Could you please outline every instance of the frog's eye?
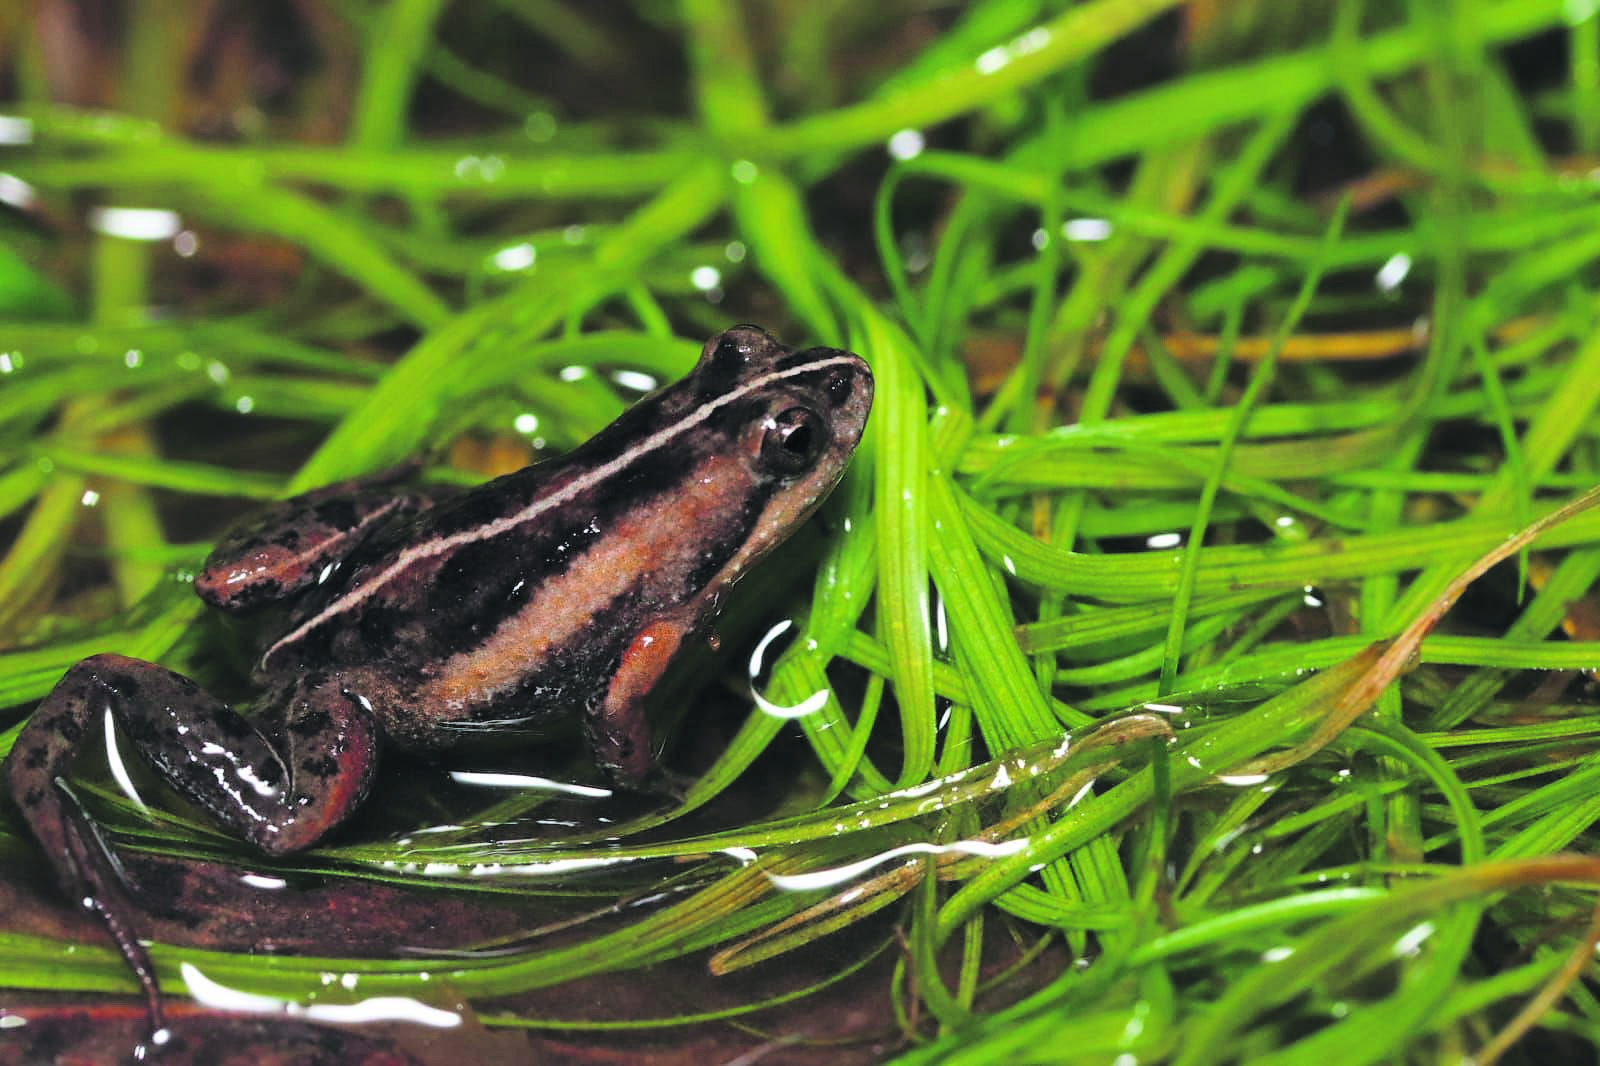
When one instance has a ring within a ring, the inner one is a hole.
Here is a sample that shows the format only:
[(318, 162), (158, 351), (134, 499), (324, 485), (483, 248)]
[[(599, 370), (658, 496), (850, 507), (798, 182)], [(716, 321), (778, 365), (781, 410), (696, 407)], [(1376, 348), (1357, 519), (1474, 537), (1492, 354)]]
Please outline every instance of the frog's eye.
[(760, 451), (761, 464), (771, 473), (781, 477), (795, 476), (811, 468), (828, 444), (828, 434), (825, 421), (816, 413), (804, 407), (793, 407), (780, 412), (767, 424)]

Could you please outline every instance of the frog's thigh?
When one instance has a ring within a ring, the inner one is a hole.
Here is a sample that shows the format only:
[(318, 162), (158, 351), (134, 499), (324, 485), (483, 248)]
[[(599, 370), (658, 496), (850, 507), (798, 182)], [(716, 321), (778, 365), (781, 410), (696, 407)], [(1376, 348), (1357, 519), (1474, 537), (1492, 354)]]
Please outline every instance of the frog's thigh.
[(603, 700), (593, 712), (587, 725), (590, 744), (596, 761), (620, 779), (634, 784), (644, 780), (654, 767), (648, 723), (644, 713), (644, 698), (654, 687), (682, 643), (684, 630), (678, 623), (657, 620), (640, 630), (624, 653)]

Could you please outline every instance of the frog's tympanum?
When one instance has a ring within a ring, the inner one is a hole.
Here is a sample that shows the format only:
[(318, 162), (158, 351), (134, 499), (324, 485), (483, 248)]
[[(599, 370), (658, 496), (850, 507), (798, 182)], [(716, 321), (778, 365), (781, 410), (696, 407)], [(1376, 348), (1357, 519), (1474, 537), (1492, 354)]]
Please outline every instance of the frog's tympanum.
[(580, 717), (595, 762), (621, 783), (648, 786), (656, 769), (641, 704), (679, 648), (708, 625), (730, 585), (804, 521), (838, 481), (862, 433), (872, 401), (873, 377), (860, 357), (833, 348), (789, 349), (755, 326), (738, 326), (710, 340), (689, 376), (643, 399), (579, 449), (436, 502), (386, 485), (326, 489), (288, 501), (219, 544), (194, 584), (204, 601), (231, 612), (277, 603), (288, 612), (256, 664), (257, 712), (244, 718), (186, 678), (152, 663), (104, 653), (74, 665), (34, 712), (6, 762), (11, 792), (70, 896), (98, 912), (145, 988), (156, 1028), (161, 1012), (147, 955), (129, 925), (115, 858), (75, 797), (67, 775), (90, 730), (108, 717), (162, 776), (227, 830), (273, 856), (308, 847), (347, 817), (369, 792), (381, 745), (429, 753), (531, 742), (563, 718)]

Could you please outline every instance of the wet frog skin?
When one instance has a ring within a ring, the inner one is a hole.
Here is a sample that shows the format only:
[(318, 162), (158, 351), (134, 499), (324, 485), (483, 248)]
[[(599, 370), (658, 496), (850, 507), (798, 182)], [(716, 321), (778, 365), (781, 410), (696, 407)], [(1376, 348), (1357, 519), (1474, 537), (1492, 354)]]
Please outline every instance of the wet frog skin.
[(160, 1030), (160, 1006), (146, 953), (130, 928), (117, 862), (73, 794), (68, 775), (78, 751), (102, 720), (114, 720), (147, 762), (226, 830), (273, 856), (306, 848), (347, 817), (367, 796), (382, 745), (426, 753), (533, 742), (553, 723), (579, 715), (595, 762), (622, 784), (647, 785), (656, 769), (641, 704), (679, 648), (707, 627), (728, 587), (810, 515), (840, 478), (865, 426), (874, 388), (870, 371), (858, 356), (832, 348), (790, 349), (754, 326), (737, 326), (710, 340), (689, 376), (644, 398), (582, 447), (437, 502), (385, 485), (357, 492), (337, 487), (294, 498), (220, 543), (196, 581), (196, 592), (217, 608), (241, 612), (272, 603), (287, 608), (287, 621), (266, 646), (253, 674), (262, 695), (246, 719), (187, 679), (155, 664), (105, 653), (74, 665), (34, 712), (5, 763), (12, 794), (69, 895), (98, 912), (145, 988), (154, 1029)]

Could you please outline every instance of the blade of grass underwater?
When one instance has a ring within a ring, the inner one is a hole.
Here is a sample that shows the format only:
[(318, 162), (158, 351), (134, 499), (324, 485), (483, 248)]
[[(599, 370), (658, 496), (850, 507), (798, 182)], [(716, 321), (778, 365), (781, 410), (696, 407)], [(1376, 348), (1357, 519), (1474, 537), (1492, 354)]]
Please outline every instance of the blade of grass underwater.
[[(756, 902), (773, 892), (773, 877), (800, 872), (807, 861), (801, 856), (779, 856), (761, 857), (690, 897), (630, 926), (566, 948), (535, 953), (509, 961), (459, 962), (430, 967), (432, 977), (466, 993), (493, 994), (536, 988), (583, 974), (606, 972), (667, 957), (727, 939), (774, 920), (816, 898), (815, 891), (782, 894), (761, 904)], [(213, 979), (235, 981), (252, 990), (301, 994), (324, 986), (317, 974), (327, 971), (330, 961), (301, 958), (273, 960), (273, 966), (250, 967), (240, 958), (223, 953), (184, 951), (186, 957), (211, 960), (205, 970)], [(421, 979), (409, 971), (415, 963), (371, 962), (339, 963), (337, 968), (361, 973), (360, 988), (363, 995), (414, 993)], [(166, 952), (158, 945), (155, 953), (165, 983), (173, 977), (161, 963)], [(975, 774), (978, 787), (993, 788), (992, 780)]]
[[(968, 767), (946, 777), (848, 804), (770, 820), (756, 827), (739, 827), (658, 843), (642, 843), (607, 848), (598, 856), (580, 847), (552, 846), (542, 841), (520, 846), (516, 841), (435, 845), (420, 842), (407, 846), (408, 861), (469, 866), (477, 864), (523, 864), (558, 866), (563, 862), (588, 860), (603, 863), (716, 855), (733, 850), (737, 859), (747, 859), (755, 849), (834, 841), (837, 848), (852, 848), (845, 830), (879, 830), (942, 812), (980, 798), (1003, 794), (1019, 785), (1045, 780), (1058, 771), (1106, 757), (1099, 750), (1121, 742), (1124, 735), (1145, 735), (1133, 727), (1109, 728), (1102, 737), (1095, 733), (1075, 747), (1057, 739), (1027, 746), (1005, 757)], [(382, 862), (393, 850), (375, 845), (353, 845), (321, 849), (321, 853), (350, 861)], [(804, 863), (815, 865), (818, 857), (797, 851)]]
[(567, 1018), (563, 1019), (529, 1018), (518, 1015), (479, 1014), (478, 1021), (487, 1026), (554, 1029), (580, 1031), (615, 1031), (686, 1027), (714, 1021), (722, 1021), (765, 1010), (800, 999), (847, 980), (859, 973), (893, 945), (885, 941), (862, 953), (858, 960), (843, 966), (812, 984), (746, 1004), (714, 1010), (611, 1022)]
[[(1214, 465), (1214, 448), (1150, 445), (1138, 440), (1121, 440), (1105, 446), (1118, 460), (1108, 464), (1104, 455), (1091, 453), (1092, 443), (1081, 438), (1045, 440), (1011, 451), (1015, 442), (1002, 439), (981, 442), (971, 459), (962, 464), (962, 473), (988, 474), (994, 481), (985, 487), (993, 491), (1002, 489), (1102, 488), (1128, 490), (1163, 488), (1185, 488), (1203, 481), (1204, 472)], [(1305, 514), (1334, 515), (1325, 507), (1265, 482), (1325, 476), (1367, 466), (1382, 458), (1393, 445), (1392, 430), (1361, 431), (1313, 440), (1294, 440), (1236, 447), (1232, 467), (1224, 485), (1241, 496), (1260, 495)], [(1351, 519), (1341, 516), (1335, 522), (1344, 525)]]
[[(687, 899), (623, 929), (577, 945), (504, 961), (457, 962), (430, 969), (433, 980), (448, 980), (453, 988), (485, 994), (531, 989), (580, 974), (604, 972), (717, 942), (774, 920), (817, 898), (815, 892), (795, 892), (751, 907), (751, 903), (773, 891), (774, 877), (800, 872), (814, 860), (797, 854), (764, 856)], [(899, 816), (912, 817), (957, 801), (960, 789), (991, 790), (1017, 787), (1055, 770), (1068, 758), (1067, 746), (1057, 743), (966, 772), (934, 792), (924, 787), (906, 790), (895, 803), (900, 812), (885, 821), (881, 800), (858, 804), (859, 816), (839, 811), (823, 811), (789, 820), (813, 839), (831, 846), (847, 843), (837, 838), (838, 818), (851, 817), (885, 826)], [(195, 960), (210, 960), (205, 970), (213, 979), (237, 981), (254, 990), (299, 994), (324, 986), (317, 975), (330, 967), (329, 960), (282, 958), (256, 971), (228, 953), (184, 952)], [(336, 968), (361, 973), (360, 988), (363, 995), (392, 994), (416, 990), (420, 978), (406, 970), (415, 963), (339, 962)], [(1092, 744), (1073, 752), (1072, 759), (1101, 758)], [(686, 846), (702, 851), (709, 838)], [(155, 953), (159, 961), (166, 952), (158, 945)]]
[(27, 504), (41, 492), (49, 481), (48, 475), (43, 467), (37, 463), (23, 462), (0, 474), (0, 519), (7, 517)]
[(984, 564), (966, 530), (965, 517), (946, 479), (936, 475), (929, 483), (932, 522), (941, 535), (932, 542), (933, 575), (949, 614), (957, 661), (968, 681), (967, 688), (987, 743), (992, 750), (1012, 750), (1060, 732), (1060, 726), (1049, 707), (1013, 634), (1014, 621), (989, 568)]
[[(408, 146), (401, 152), (305, 146), (266, 145), (243, 148), (172, 140), (160, 151), (112, 151), (84, 158), (47, 158), (19, 165), (18, 173), (43, 186), (182, 186), (198, 182), (246, 185), (263, 181), (307, 183), (367, 195), (467, 196), (492, 202), (510, 200), (592, 201), (598, 199), (629, 199), (657, 192), (703, 162), (703, 153), (677, 146), (648, 151), (601, 151), (569, 154), (510, 151), (479, 158), (466, 149), (444, 149), (422, 145)], [(41, 137), (84, 121), (100, 121), (101, 115), (54, 107), (39, 115)]]
[(1285, 754), (1266, 760), (1268, 764), (1297, 760), (1317, 750), (1346, 728), (1354, 718), (1365, 712), (1381, 690), (1390, 684), (1445, 613), (1451, 609), (1470, 585), (1497, 563), (1524, 549), (1544, 531), (1562, 524), (1600, 504), (1600, 488), (1595, 488), (1528, 525), (1478, 559), (1454, 577), (1445, 589), (1388, 644), (1369, 676), (1361, 679), (1339, 698), (1313, 736), (1303, 744)]
[[(1259, 706), (1252, 711), (1188, 741), (1173, 755), (1174, 789), (1187, 787), (1213, 772), (1224, 773), (1314, 722), (1327, 698), (1348, 688), (1378, 659), (1378, 649), (1370, 648)], [(941, 931), (946, 936), (987, 900), (1026, 877), (1034, 867), (1103, 836), (1149, 798), (1151, 772), (1142, 770), (1102, 794), (1087, 797), (1060, 815), (1051, 826), (1030, 836), (1026, 850), (998, 861), (969, 881), (947, 901), (941, 913)]]
[[(1144, 606), (1093, 609), (1044, 622), (1025, 623), (1016, 627), (1017, 640), (1025, 653), (1065, 650), (1115, 641), (1124, 638), (1156, 634), (1164, 626), (1165, 622)], [(1217, 614), (1243, 614), (1249, 608), (1281, 598), (1283, 593), (1263, 590), (1236, 593), (1197, 599), (1191, 603), (1188, 616), (1193, 621)]]
[[(1572, 552), (1558, 564), (1554, 572), (1517, 619), (1505, 631), (1505, 637), (1511, 640), (1541, 640), (1561, 623), (1571, 603), (1578, 601), (1600, 577), (1600, 550), (1584, 549)], [(1444, 704), (1426, 719), (1426, 729), (1447, 730), (1457, 726), (1476, 713), (1500, 690), (1509, 677), (1508, 670), (1496, 661), (1483, 663), (1483, 668), (1457, 685)]]
[[(837, 519), (838, 530), (819, 569), (810, 613), (794, 643), (775, 666), (771, 693), (786, 705), (797, 705), (828, 686), (826, 667), (858, 631), (856, 627), (871, 598), (876, 578), (876, 525), (871, 520), (871, 484), (863, 470), (849, 472), (831, 502), (843, 515)], [(853, 725), (844, 719), (835, 696), (824, 708), (824, 714), (804, 715), (800, 724), (831, 776), (827, 797), (828, 802), (847, 788), (857, 799), (891, 790), (894, 783), (867, 758), (866, 749), (883, 695), (886, 670), (870, 677), (864, 704)]]
[[(1336, 56), (1328, 46), (1314, 46), (1299, 51), (1196, 73), (1101, 105), (1076, 118), (1066, 164), (1083, 169), (1131, 155), (1143, 149), (1203, 136), (1286, 107), (1300, 107), (1333, 90), (1337, 82)], [(1502, 0), (1483, 9), (1475, 29), (1485, 43), (1509, 42), (1564, 23), (1566, 15), (1561, 0)], [(1394, 75), (1426, 59), (1432, 47), (1431, 36), (1414, 25), (1408, 24), (1365, 38), (1360, 45), (1367, 72), (1374, 76)]]
[[(949, 613), (955, 640), (952, 647), (959, 670), (972, 679), (967, 686), (980, 729), (991, 750), (1011, 750), (1038, 739), (1060, 734), (1060, 726), (1012, 632), (1016, 623), (1001, 595), (998, 580), (982, 562), (970, 538), (948, 479), (936, 471), (928, 480), (934, 525), (943, 534), (932, 541), (933, 574)], [(1051, 894), (1070, 901), (1106, 902), (1126, 899), (1127, 887), (1109, 839), (1090, 842), (1064, 866), (1048, 866), (1043, 873)]]
[[(1424, 966), (1424, 979), (1407, 981), (1408, 996), (1390, 997), (1371, 1013), (1359, 1012), (1369, 1021), (1359, 1026), (1339, 1022), (1297, 1046), (1297, 1060), (1367, 1062), (1383, 1057), (1424, 1019), (1427, 1010), (1440, 1000), (1438, 979), (1425, 989), (1426, 978), (1448, 971), (1468, 945), (1455, 933), (1463, 922), (1437, 917), (1451, 906), (1464, 909), (1469, 917), (1486, 902), (1474, 898), (1524, 885), (1560, 880), (1594, 882), (1598, 871), (1592, 857), (1559, 855), (1515, 863), (1486, 863), (1443, 874), (1438, 880), (1394, 892), (1383, 908), (1331, 922), (1300, 943), (1288, 961), (1256, 969), (1226, 994), (1218, 1009), (1206, 1019), (1178, 1061), (1192, 1063), (1217, 1061), (1232, 1032), (1251, 1016), (1304, 991), (1307, 982), (1363, 953), (1374, 951), (1414, 923), (1452, 925), (1450, 943), (1440, 946), (1442, 929), (1430, 938), (1431, 964)], [(1313, 1059), (1316, 1054), (1335, 1056), (1331, 1059)]]
[[(825, 344), (838, 345), (842, 336), (813, 264), (821, 254), (811, 236), (799, 188), (772, 167), (758, 167), (747, 160), (737, 164), (731, 203), (740, 228), (751, 240), (758, 269), (782, 292), (797, 314)], [(740, 145), (770, 126), (769, 111), (757, 73), (753, 49), (737, 6), (720, 0), (687, 0), (681, 8), (691, 27), (688, 38), (698, 104), (711, 134), (727, 145)]]

